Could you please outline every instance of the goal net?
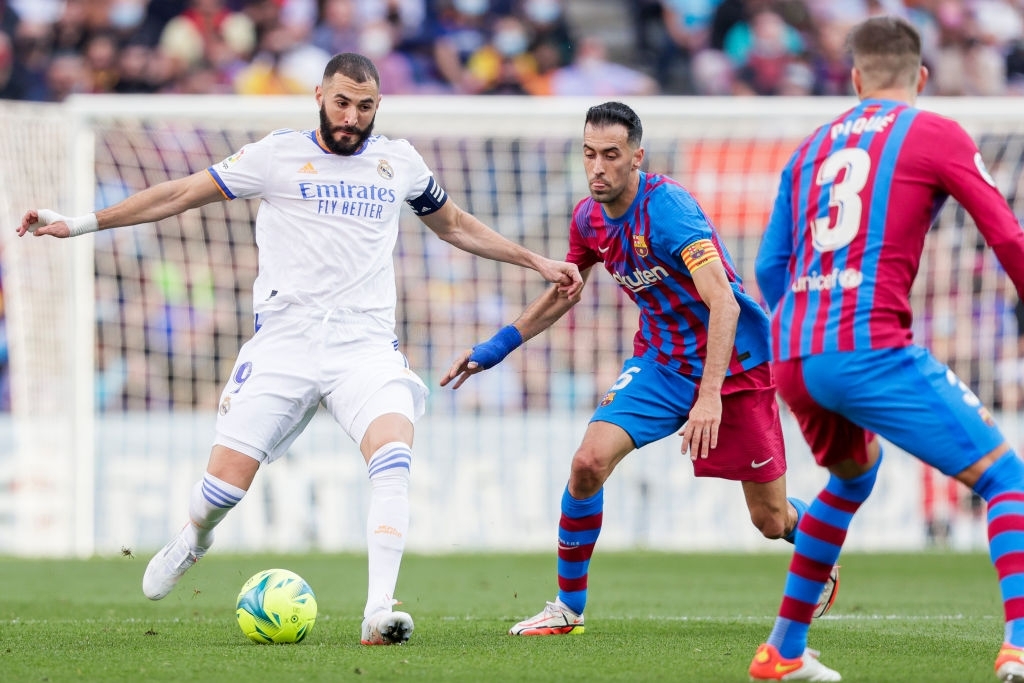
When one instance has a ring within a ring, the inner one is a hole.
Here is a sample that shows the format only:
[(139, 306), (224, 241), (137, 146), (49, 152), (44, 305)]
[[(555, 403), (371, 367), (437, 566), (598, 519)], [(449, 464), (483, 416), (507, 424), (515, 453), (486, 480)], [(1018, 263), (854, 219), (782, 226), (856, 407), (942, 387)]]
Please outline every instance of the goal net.
[[(253, 326), (251, 287), (258, 263), (252, 228), (258, 203), (241, 200), (214, 204), (167, 220), (65, 241), (15, 238), (13, 228), (27, 208), (51, 208), (71, 215), (107, 206), (149, 185), (203, 169), (277, 128), (308, 129), (318, 122), (313, 98), (139, 97), (77, 97), (59, 106), (0, 104), (0, 216), (0, 256), (9, 354), (11, 411), (0, 434), (0, 546), (22, 554), (66, 555), (156, 548), (184, 522), (189, 490), (206, 463), (221, 388)], [(564, 320), (455, 393), (436, 384), (458, 353), (510, 321), (546, 286), (533, 272), (472, 257), (441, 242), (408, 211), (403, 218), (396, 254), (399, 291), (398, 336), (411, 365), (432, 388), (427, 415), (417, 426), (410, 547), (432, 551), (549, 548), (571, 456), (597, 400), (616, 378), (635, 331), (636, 311), (610, 278), (595, 272), (582, 301)], [(570, 209), (587, 192), (580, 151), (583, 116), (592, 99), (386, 97), (378, 115), (375, 132), (412, 141), (454, 201), (511, 239), (555, 258), (565, 255)], [(749, 290), (757, 294), (752, 264), (783, 165), (801, 137), (851, 103), (827, 99), (645, 99), (631, 102), (645, 124), (646, 169), (671, 174), (694, 193), (724, 237)], [(1018, 332), (1022, 314), (1012, 288), (964, 210), (950, 201), (931, 232), (913, 300), (917, 338), (953, 367), (999, 417), (1015, 447), (1024, 381)], [(253, 489), (218, 534), (218, 545), (230, 549), (359, 549), (368, 487), (358, 450), (327, 415), (319, 414), (286, 457), (258, 476)], [(695, 480), (673, 437), (627, 458), (609, 484), (603, 547), (766, 549), (749, 523), (738, 486)], [(930, 481), (915, 461), (894, 457), (885, 481), (856, 523), (872, 526), (871, 534), (851, 534), (851, 546), (906, 548), (925, 543)], [(921, 104), (958, 118), (975, 138), (997, 182), (1020, 213), (1024, 130), (1020, 103), (1008, 100), (935, 100)], [(787, 422), (791, 493), (809, 498), (823, 481), (796, 430)]]

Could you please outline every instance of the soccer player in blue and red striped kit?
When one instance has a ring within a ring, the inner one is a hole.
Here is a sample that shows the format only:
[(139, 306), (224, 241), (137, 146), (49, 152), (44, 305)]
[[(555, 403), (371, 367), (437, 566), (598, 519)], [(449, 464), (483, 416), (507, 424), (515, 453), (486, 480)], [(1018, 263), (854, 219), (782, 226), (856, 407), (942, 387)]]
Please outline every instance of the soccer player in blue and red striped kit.
[[(727, 250), (697, 202), (682, 186), (666, 176), (643, 172), (642, 124), (634, 111), (622, 103), (610, 102), (589, 108), (584, 125), (583, 158), (591, 195), (577, 203), (571, 221), (567, 261), (577, 265), (586, 283), (592, 267), (600, 262), (641, 311), (632, 357), (625, 361), (619, 378), (600, 401), (572, 461), (569, 480), (562, 498), (558, 537), (558, 595), (540, 613), (511, 627), (514, 635), (558, 635), (583, 632), (590, 560), (603, 522), (603, 485), (619, 462), (633, 450), (679, 431), (682, 454), (689, 453), (696, 475), (741, 481), (751, 520), (765, 537), (790, 539), (807, 503), (786, 496), (784, 447), (770, 362), (769, 316), (744, 290)], [(549, 288), (511, 324), (458, 358), (440, 384), (458, 388), (471, 375), (496, 364), (526, 340), (548, 328), (580, 300)], [(822, 591), (822, 613), (830, 606), (837, 574)]]
[[(957, 123), (913, 106), (929, 75), (922, 63), (920, 35), (906, 21), (892, 17), (874, 17), (855, 26), (847, 40), (853, 58), (852, 81), (861, 103), (812, 133), (798, 148), (783, 171), (779, 190), (756, 262), (756, 278), (772, 311), (773, 357), (779, 393), (792, 410), (818, 463), (830, 471), (830, 478), (800, 522), (780, 610), (767, 642), (759, 647), (748, 670), (753, 680), (840, 681), (840, 674), (822, 664), (805, 645), (817, 597), (841, 551), (852, 517), (870, 494), (883, 459), (877, 434), (972, 489), (987, 501), (990, 554), (999, 579), (1006, 617), (1004, 644), (995, 661), (996, 674), (1000, 681), (1024, 682), (1024, 466), (976, 396), (926, 349), (913, 343), (909, 293), (919, 267), (926, 234), (943, 203), (951, 194), (970, 214), (1019, 292), (1024, 296), (1024, 232), (990, 176), (973, 141)], [(883, 668), (869, 673), (873, 680), (885, 680)]]

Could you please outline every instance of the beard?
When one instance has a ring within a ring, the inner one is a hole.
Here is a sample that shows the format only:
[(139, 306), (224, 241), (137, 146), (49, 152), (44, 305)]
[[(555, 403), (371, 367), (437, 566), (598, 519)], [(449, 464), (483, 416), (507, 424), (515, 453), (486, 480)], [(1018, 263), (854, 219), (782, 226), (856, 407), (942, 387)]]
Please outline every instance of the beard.
[[(333, 153), (337, 155), (350, 156), (360, 149), (365, 141), (372, 133), (374, 126), (375, 116), (364, 130), (354, 127), (332, 126), (326, 115), (325, 107), (321, 106), (320, 111), (320, 132), (324, 145)], [(335, 132), (343, 132), (356, 135), (355, 139), (348, 143), (336, 140), (334, 136)]]

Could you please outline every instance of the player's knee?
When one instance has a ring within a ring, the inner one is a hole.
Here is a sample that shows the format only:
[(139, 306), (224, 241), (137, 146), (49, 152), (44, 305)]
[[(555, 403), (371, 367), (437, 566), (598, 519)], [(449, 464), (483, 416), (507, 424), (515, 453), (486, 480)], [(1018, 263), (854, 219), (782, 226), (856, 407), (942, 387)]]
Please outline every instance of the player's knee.
[(750, 509), (750, 517), (753, 524), (761, 533), (765, 538), (772, 539), (782, 538), (786, 533), (787, 515), (785, 509), (774, 509), (762, 506)]
[(591, 495), (601, 488), (610, 474), (610, 468), (607, 462), (594, 451), (581, 447), (575, 454), (572, 462), (570, 487), (574, 493), (581, 493), (585, 496)]

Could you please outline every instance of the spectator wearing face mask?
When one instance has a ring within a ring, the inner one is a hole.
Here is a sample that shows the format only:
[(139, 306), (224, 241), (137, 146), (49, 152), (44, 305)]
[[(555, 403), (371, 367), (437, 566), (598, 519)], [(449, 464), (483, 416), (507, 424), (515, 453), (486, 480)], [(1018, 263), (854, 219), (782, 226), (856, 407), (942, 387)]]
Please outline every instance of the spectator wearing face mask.
[(490, 11), (490, 4), (488, 0), (449, 0), (448, 4), (441, 11), (438, 34), (434, 44), (434, 60), (439, 74), (452, 92), (460, 94), (476, 94), (484, 87), (469, 70), (467, 66), (471, 56), (490, 42), (489, 27), (495, 18)]
[(333, 55), (345, 52), (356, 52), (359, 44), (361, 25), (358, 14), (358, 8), (355, 0), (325, 0), (322, 7), (320, 20), (313, 28), (310, 39), (312, 44)]
[(532, 52), (540, 44), (547, 44), (555, 47), (558, 54), (558, 66), (568, 65), (572, 61), (574, 54), (574, 42), (566, 16), (563, 0), (520, 0), (516, 7), (515, 16), (520, 18), (532, 38), (530, 48)]
[(769, 9), (765, 9), (754, 13), (749, 22), (749, 33), (742, 59), (737, 69), (737, 94), (770, 95), (782, 95), (787, 85), (787, 74), (797, 74), (796, 79), (803, 78), (803, 71), (800, 66), (794, 67), (798, 62), (799, 50), (794, 48), (789, 36), (792, 30), (778, 13)]
[(171, 58), (174, 64), (176, 78), (195, 72), (197, 68), (211, 68), (219, 78), (230, 81), (235, 72), (251, 57), (257, 45), (256, 29), (254, 23), (244, 13), (231, 10), (224, 0), (191, 0), (186, 11), (170, 20), (162, 31), (159, 42), (160, 49)]
[(510, 94), (519, 95), (528, 94), (525, 83), (537, 73), (537, 65), (529, 51), (530, 36), (524, 23), (514, 16), (505, 16), (496, 20), (490, 42), (471, 55), (467, 63), (467, 68), (478, 88), (477, 94)]
[[(370, 58), (376, 66), (380, 77), (380, 94), (416, 94), (421, 91), (421, 85), (417, 80), (411, 59), (396, 47), (400, 27), (389, 21), (383, 19), (369, 22), (361, 31), (358, 52)], [(422, 91), (429, 91), (429, 84), (424, 82)]]
[(586, 36), (580, 43), (573, 63), (556, 71), (552, 78), (553, 95), (568, 96), (593, 96), (608, 97), (658, 94), (659, 90), (657, 82), (647, 74), (608, 60), (606, 44), (596, 36)]

